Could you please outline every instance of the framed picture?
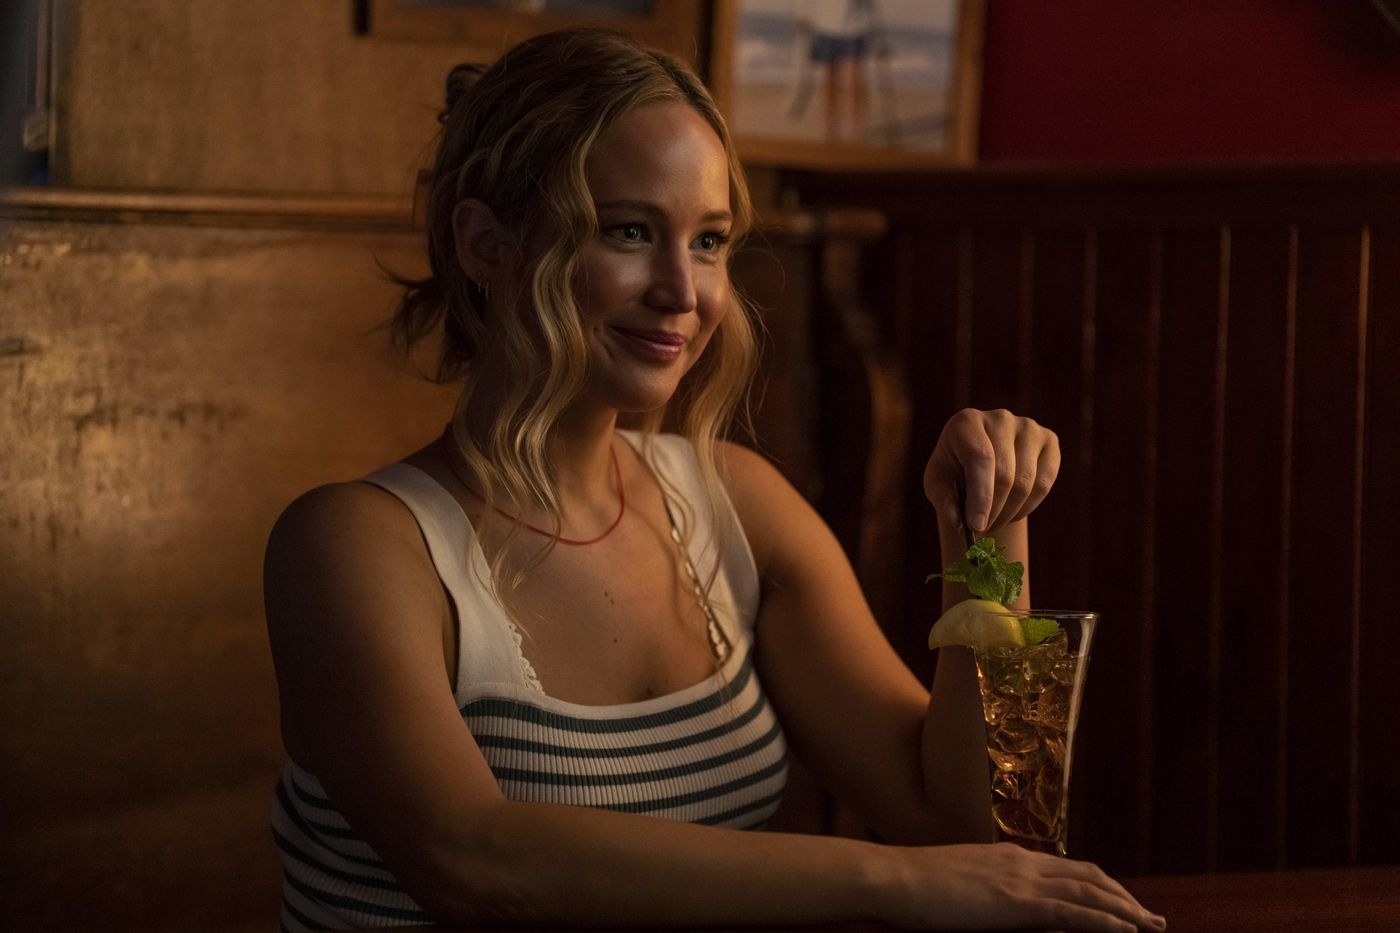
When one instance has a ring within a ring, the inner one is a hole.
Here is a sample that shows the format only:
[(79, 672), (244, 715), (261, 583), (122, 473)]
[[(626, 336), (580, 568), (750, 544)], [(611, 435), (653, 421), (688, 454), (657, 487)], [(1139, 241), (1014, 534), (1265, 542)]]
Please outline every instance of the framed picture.
[(741, 158), (755, 164), (824, 169), (906, 169), (975, 162), (984, 0), (716, 0), (710, 83), (728, 118)]
[(617, 30), (655, 47), (667, 50), (696, 65), (699, 59), (700, 0), (359, 0), (367, 33), (380, 38), (457, 42), (499, 53), (530, 36), (570, 26), (588, 25)]

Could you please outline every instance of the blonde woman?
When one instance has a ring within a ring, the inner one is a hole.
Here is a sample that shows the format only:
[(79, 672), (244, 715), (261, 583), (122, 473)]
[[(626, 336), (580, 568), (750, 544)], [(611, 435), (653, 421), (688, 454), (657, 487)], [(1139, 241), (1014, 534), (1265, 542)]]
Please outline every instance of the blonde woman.
[[(275, 796), (272, 825), (285, 868), (283, 926), (291, 930), (425, 923), (707, 927), (878, 921), (909, 927), (972, 928), (1047, 926), (1120, 931), (1161, 925), (1096, 867), (988, 843), (985, 759), (972, 661), (949, 652), (929, 694), (881, 637), (840, 546), (806, 502), (756, 453), (716, 440), (742, 393), (755, 355), (751, 323), (728, 278), (728, 254), (749, 223), (748, 194), (723, 121), (706, 91), (685, 65), (611, 34), (573, 30), (526, 41), (483, 73), (461, 68), (452, 74), (429, 210), (430, 277), (409, 284), (395, 324), (406, 344), (442, 331), (441, 377), (462, 383), (461, 401), (443, 437), (362, 481), (314, 489), (288, 507), (272, 534), (265, 559), (267, 611), (289, 760)], [(960, 547), (955, 483), (966, 482), (969, 520), (1025, 557), (1025, 519), (1052, 484), (1059, 456), (1053, 433), (1007, 413), (961, 412), (947, 424), (930, 459), (926, 485), (950, 551)], [(886, 843), (757, 832), (781, 801), (789, 745)]]

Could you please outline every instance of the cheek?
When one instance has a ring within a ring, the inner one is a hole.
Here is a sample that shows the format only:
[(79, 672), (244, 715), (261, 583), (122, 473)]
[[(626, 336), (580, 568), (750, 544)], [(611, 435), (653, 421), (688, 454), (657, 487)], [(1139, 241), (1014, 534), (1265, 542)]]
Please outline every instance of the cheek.
[(580, 271), (575, 283), (575, 292), (583, 315), (590, 320), (600, 319), (626, 304), (646, 283), (644, 270), (639, 270), (634, 263), (628, 263), (624, 257), (595, 255), (584, 259), (580, 266)]
[(699, 310), (702, 318), (701, 325), (703, 330), (711, 333), (731, 310), (733, 299), (731, 284), (727, 272), (716, 274), (714, 281), (708, 282), (703, 294), (699, 301)]

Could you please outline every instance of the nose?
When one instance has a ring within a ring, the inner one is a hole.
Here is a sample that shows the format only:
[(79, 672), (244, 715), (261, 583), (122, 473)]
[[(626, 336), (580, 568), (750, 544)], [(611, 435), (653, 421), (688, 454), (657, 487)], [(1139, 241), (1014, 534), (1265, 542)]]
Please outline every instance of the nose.
[(647, 293), (647, 303), (658, 310), (670, 313), (683, 314), (696, 310), (697, 302), (695, 272), (688, 247), (683, 243), (654, 251), (651, 272), (651, 280)]

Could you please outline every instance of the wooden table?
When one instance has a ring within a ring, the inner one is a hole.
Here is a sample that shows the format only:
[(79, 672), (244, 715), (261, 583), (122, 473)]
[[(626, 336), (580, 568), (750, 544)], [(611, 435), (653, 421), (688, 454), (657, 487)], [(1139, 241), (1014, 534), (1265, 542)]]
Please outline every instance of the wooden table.
[(1196, 931), (1265, 931), (1291, 933), (1378, 931), (1400, 931), (1400, 866), (1149, 877), (1127, 880), (1123, 884), (1148, 908), (1167, 917), (1169, 933), (1192, 933)]
[[(1124, 880), (1125, 886), (1148, 908), (1167, 917), (1169, 933), (1250, 933), (1400, 933), (1400, 866), (1147, 877)], [(889, 928), (866, 925), (818, 927), (800, 926), (788, 928), (793, 933), (876, 933)], [(445, 931), (458, 928), (426, 926), (399, 929), (405, 931)], [(550, 933), (565, 933), (557, 928)]]

